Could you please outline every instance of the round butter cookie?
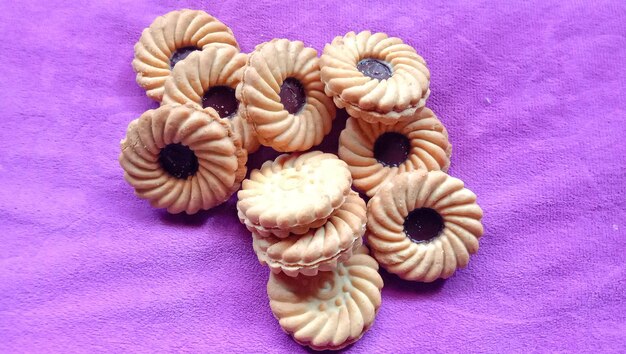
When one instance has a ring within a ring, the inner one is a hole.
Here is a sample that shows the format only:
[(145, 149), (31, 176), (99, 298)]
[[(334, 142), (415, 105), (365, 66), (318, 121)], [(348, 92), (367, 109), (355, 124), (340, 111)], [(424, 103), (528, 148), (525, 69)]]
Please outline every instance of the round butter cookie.
[(246, 173), (247, 154), (227, 123), (218, 117), (213, 109), (197, 110), (193, 105), (164, 105), (155, 110), (148, 110), (129, 124), (125, 137), (121, 142), (122, 151), (119, 157), (126, 181), (135, 189), (135, 193), (138, 197), (149, 200), (154, 208), (167, 208), (167, 212), (193, 214), (202, 209), (206, 210), (224, 202), (238, 189)]
[(338, 156), (347, 163), (352, 175), (355, 188), (372, 197), (383, 184), (398, 174), (417, 169), (448, 171), (452, 147), (448, 139), (448, 134), (444, 126), (430, 109), (424, 108), (416, 113), (410, 120), (400, 121), (390, 125), (379, 123), (369, 123), (365, 121), (349, 117), (345, 128), (340, 134)]
[(200, 109), (208, 107), (215, 109), (221, 118), (227, 119), (231, 125), (235, 133), (241, 137), (243, 146), (250, 154), (258, 150), (260, 145), (252, 128), (241, 115), (241, 111), (238, 109), (239, 103), (235, 96), (235, 89), (240, 82), (247, 55), (239, 52), (237, 48), (229, 46), (210, 46), (200, 51), (192, 52), (186, 59), (175, 66), (166, 82), (162, 103), (192, 103), (197, 105)]
[(271, 228), (266, 228), (260, 225), (255, 224), (248, 220), (242, 212), (238, 210), (238, 217), (240, 221), (250, 232), (262, 237), (268, 237), (285, 238), (291, 235), (301, 235), (307, 233), (311, 229), (316, 229), (322, 226), (327, 222), (327, 218), (322, 218), (313, 222), (309, 224), (295, 226), (289, 229)]
[(336, 209), (342, 205), (351, 189), (352, 178), (345, 162), (339, 159), (335, 155), (318, 151), (304, 153), (282, 154), (273, 161), (268, 161), (263, 164), (260, 169), (251, 171), (249, 178), (243, 181), (242, 188), (238, 193), (237, 209), (243, 216), (252, 223), (270, 229), (278, 228), (286, 231), (302, 225), (310, 225), (316, 221), (326, 218)]
[(366, 217), (366, 204), (357, 193), (352, 191), (341, 206), (333, 212), (324, 225), (316, 229), (312, 229), (302, 235), (291, 235), (287, 238), (263, 237), (256, 232), (252, 232), (254, 249), (260, 262), (269, 266), (272, 271), (276, 273), (281, 271), (290, 276), (296, 276), (300, 274), (311, 276), (315, 275), (320, 271), (328, 271), (336, 268), (337, 264), (350, 258), (353, 249), (358, 248), (362, 243), (362, 237), (365, 231)]
[(283, 273), (271, 273), (267, 286), (271, 309), (283, 330), (294, 338), (299, 344), (308, 346), (315, 350), (338, 350), (356, 342), (372, 326), (381, 303), (381, 290), (384, 282), (378, 272), (378, 265), (375, 259), (369, 256), (366, 246), (360, 246), (351, 258), (332, 271), (320, 272), (314, 277), (302, 276), (290, 277)]
[(165, 82), (171, 71), (179, 61), (183, 60), (192, 52), (203, 49), (211, 45), (227, 45), (239, 49), (238, 44), (230, 28), (204, 11), (184, 9), (182, 10), (172, 11), (162, 16), (157, 17), (149, 27), (143, 30), (141, 37), (135, 45), (134, 50), (135, 55), (132, 64), (134, 70), (137, 74), (135, 79), (139, 85), (146, 90), (147, 96), (157, 101), (161, 101), (163, 94)]
[(415, 49), (395, 37), (389, 37), (383, 33), (373, 33), (364, 31), (359, 33), (350, 32), (342, 37), (336, 37), (331, 43), (326, 45), (320, 60), (321, 78), (325, 85), (325, 91), (334, 101), (339, 108), (345, 108), (350, 116), (372, 122), (380, 122), (384, 124), (392, 124), (400, 120), (409, 118), (419, 109), (424, 106), (429, 94), (430, 73), (423, 58), (416, 53)]
[(291, 41), (284, 39), (275, 39), (258, 46), (249, 56), (248, 61), (243, 73), (242, 81), (237, 90), (237, 98), (241, 103), (240, 107), (244, 116), (253, 126), (261, 144), (282, 152), (304, 151), (321, 142), (325, 136), (330, 132), (336, 109), (331, 99), (325, 95), (320, 77), (317, 53), (315, 49), (307, 47), (300, 41)]
[(366, 237), (374, 256), (385, 269), (407, 280), (431, 282), (439, 278), (448, 278), (459, 268), (467, 266), (471, 254), (477, 252), (479, 245), (479, 238), (483, 235), (482, 210), (476, 203), (476, 195), (465, 187), (463, 182), (440, 171), (415, 170), (398, 175), (382, 186), (373, 198), (369, 201), (367, 211), (368, 218)]

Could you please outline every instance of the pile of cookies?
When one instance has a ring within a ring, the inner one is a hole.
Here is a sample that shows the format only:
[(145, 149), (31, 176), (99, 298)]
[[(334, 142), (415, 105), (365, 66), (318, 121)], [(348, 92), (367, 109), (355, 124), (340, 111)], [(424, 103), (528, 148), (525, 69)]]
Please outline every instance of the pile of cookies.
[[(133, 62), (138, 84), (162, 106), (146, 112), (129, 124), (119, 160), (126, 179), (140, 198), (148, 199), (153, 207), (192, 214), (221, 204), (238, 191), (237, 216), (252, 235), (252, 246), (260, 262), (271, 269), (267, 289), (271, 309), (282, 328), (301, 344), (317, 350), (340, 349), (358, 340), (372, 325), (381, 303), (382, 279), (378, 272), (379, 264), (402, 279), (426, 282), (448, 277), (468, 264), (470, 255), (476, 252), (483, 232), (481, 208), (476, 204), (476, 195), (464, 187), (464, 182), (447, 174), (452, 149), (445, 126), (425, 104), (430, 94), (430, 73), (425, 60), (401, 39), (367, 31), (336, 37), (321, 54), (299, 41), (276, 39), (258, 45), (251, 54), (241, 53), (231, 29), (204, 11), (180, 10), (159, 17), (140, 35)], [(312, 150), (330, 132), (337, 108), (345, 109), (350, 117), (340, 136), (338, 155)], [(254, 170), (245, 180), (247, 155), (256, 151), (261, 144), (286, 153)], [(352, 187), (370, 199), (367, 203)]]
[(239, 192), (237, 207), (240, 220), (252, 234), (254, 249), (261, 263), (266, 264), (271, 270), (267, 289), (271, 308), (283, 328), (298, 342), (316, 349), (337, 349), (350, 344), (359, 339), (371, 325), (381, 302), (382, 279), (379, 274), (377, 262), (369, 256), (362, 239), (366, 222), (366, 203), (357, 193), (351, 190), (352, 179), (347, 164), (332, 154), (313, 151), (305, 153), (284, 154), (272, 161), (266, 161), (259, 170), (252, 171), (249, 179), (245, 179)]

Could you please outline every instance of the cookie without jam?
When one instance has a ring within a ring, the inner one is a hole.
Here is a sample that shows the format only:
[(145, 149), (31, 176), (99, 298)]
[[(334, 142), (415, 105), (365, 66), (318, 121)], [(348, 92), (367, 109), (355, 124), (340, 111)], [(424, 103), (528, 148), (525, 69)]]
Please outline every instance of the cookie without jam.
[(210, 46), (202, 51), (193, 53), (175, 67), (165, 84), (163, 103), (191, 103), (196, 105), (200, 108), (210, 107), (216, 110), (222, 119), (226, 119), (232, 127), (235, 133), (241, 137), (243, 146), (249, 154), (256, 152), (260, 145), (253, 128), (248, 124), (242, 116), (242, 112), (239, 108), (239, 102), (235, 96), (235, 90), (241, 81), (244, 66), (247, 59), (247, 55), (238, 51), (236, 47), (226, 46)]
[(415, 170), (397, 175), (381, 187), (372, 199), (368, 202), (367, 211), (368, 218), (366, 236), (373, 255), (384, 268), (404, 279), (425, 282), (431, 282), (439, 278), (448, 278), (459, 268), (463, 268), (467, 266), (471, 254), (478, 252), (479, 240), (483, 235), (482, 210), (476, 203), (476, 195), (465, 187), (463, 182), (440, 171)]
[(172, 11), (162, 16), (157, 17), (148, 28), (144, 29), (139, 40), (135, 45), (134, 50), (135, 55), (132, 64), (134, 70), (137, 74), (135, 79), (139, 85), (146, 90), (147, 96), (157, 101), (162, 101), (165, 82), (170, 75), (172, 69), (184, 62), (185, 58), (194, 52), (202, 50), (212, 45), (231, 46), (239, 50), (237, 42), (230, 28), (204, 11), (183, 9), (183, 10)]
[(350, 32), (342, 37), (336, 37), (331, 43), (326, 45), (320, 58), (321, 78), (325, 85), (325, 93), (332, 97), (338, 108), (345, 108), (350, 116), (370, 122), (380, 122), (388, 125), (408, 118), (424, 105), (429, 95), (430, 73), (423, 58), (416, 53), (415, 49), (404, 43), (400, 38), (390, 37), (383, 33), (374, 33), (365, 31), (358, 33)]
[(288, 229), (272, 228), (266, 228), (260, 225), (254, 223), (247, 219), (243, 213), (238, 210), (238, 217), (240, 221), (250, 232), (258, 235), (261, 237), (266, 237), (285, 238), (291, 235), (301, 235), (306, 233), (312, 229), (316, 229), (324, 225), (328, 219), (327, 217), (316, 220), (309, 224), (298, 225)]
[(384, 282), (378, 272), (378, 265), (375, 259), (368, 255), (366, 246), (360, 246), (351, 258), (332, 271), (320, 272), (315, 276), (304, 276), (290, 277), (282, 273), (271, 273), (267, 286), (267, 290), (271, 309), (283, 330), (289, 334), (299, 343), (317, 350), (339, 350), (357, 341), (372, 326), (381, 303), (381, 290)]
[(365, 121), (349, 117), (345, 129), (340, 133), (338, 156), (347, 163), (353, 178), (354, 187), (372, 198), (382, 185), (398, 174), (418, 169), (448, 171), (452, 147), (448, 139), (448, 134), (444, 126), (430, 109), (424, 108), (407, 120), (397, 122), (390, 125), (379, 123), (369, 123)]
[(309, 276), (315, 275), (320, 271), (328, 271), (336, 268), (337, 264), (350, 258), (353, 248), (358, 248), (362, 243), (361, 238), (365, 232), (366, 216), (366, 203), (357, 193), (352, 191), (341, 206), (335, 210), (324, 224), (316, 229), (310, 229), (307, 233), (300, 235), (290, 234), (287, 238), (264, 237), (252, 231), (254, 249), (260, 262), (268, 265), (273, 272), (283, 272), (290, 276), (296, 276), (302, 274)]
[(148, 110), (129, 124), (125, 137), (121, 142), (120, 164), (124, 170), (124, 178), (135, 190), (135, 194), (140, 198), (149, 200), (154, 208), (167, 208), (167, 212), (193, 214), (200, 210), (207, 210), (226, 201), (239, 187), (246, 173), (247, 155), (238, 137), (233, 133), (228, 124), (218, 117), (213, 109), (199, 110), (192, 105), (166, 104), (154, 110)]
[(238, 193), (237, 209), (250, 222), (268, 229), (277, 228), (287, 230), (303, 225), (309, 225), (318, 220), (328, 217), (336, 209), (343, 204), (350, 191), (352, 180), (346, 163), (339, 159), (335, 155), (316, 151), (304, 153), (282, 154), (273, 161), (266, 161), (260, 169), (251, 171), (249, 178), (243, 181), (242, 188)]
[(250, 55), (243, 73), (242, 81), (237, 90), (237, 98), (241, 103), (242, 114), (254, 128), (261, 144), (282, 152), (305, 151), (320, 143), (330, 131), (336, 112), (336, 108), (331, 99), (325, 95), (320, 77), (317, 53), (315, 49), (307, 47), (300, 41), (291, 41), (284, 39), (275, 39), (259, 45)]

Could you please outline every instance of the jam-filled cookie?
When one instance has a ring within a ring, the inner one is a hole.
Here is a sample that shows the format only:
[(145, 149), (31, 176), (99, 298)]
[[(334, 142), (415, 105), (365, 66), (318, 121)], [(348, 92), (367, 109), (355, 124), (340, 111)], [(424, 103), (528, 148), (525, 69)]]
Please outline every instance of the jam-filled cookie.
[(450, 164), (450, 158), (452, 147), (448, 139), (448, 134), (444, 126), (430, 109), (424, 108), (413, 115), (410, 120), (400, 121), (390, 125), (379, 123), (369, 123), (360, 119), (349, 118), (345, 129), (340, 134), (338, 156), (347, 163), (351, 172), (354, 182), (354, 186), (371, 197), (384, 183), (400, 173), (418, 169), (447, 171)]
[(357, 249), (352, 257), (332, 271), (321, 272), (312, 277), (301, 275), (293, 278), (283, 273), (271, 273), (267, 286), (271, 309), (283, 330), (292, 336), (296, 342), (316, 350), (338, 350), (356, 342), (372, 325), (381, 303), (381, 290), (384, 282), (378, 272), (378, 265), (375, 259), (369, 256), (365, 245)]
[(227, 123), (218, 117), (213, 109), (197, 110), (193, 105), (164, 105), (155, 110), (149, 110), (129, 124), (125, 137), (121, 142), (122, 151), (119, 157), (126, 181), (135, 189), (135, 193), (138, 197), (149, 200), (154, 208), (167, 208), (168, 212), (193, 214), (202, 209), (206, 210), (224, 202), (238, 189), (246, 173), (247, 154)]
[(369, 202), (367, 212), (368, 217), (366, 237), (374, 256), (385, 269), (407, 280), (431, 282), (439, 278), (448, 278), (459, 268), (463, 268), (468, 264), (470, 255), (476, 253), (479, 247), (479, 239), (483, 234), (483, 226), (481, 222), (483, 212), (476, 202), (476, 195), (465, 187), (463, 182), (440, 171), (417, 170), (400, 174), (384, 185)]
[(350, 116), (372, 122), (391, 124), (410, 117), (419, 109), (424, 106), (429, 95), (430, 73), (423, 58), (411, 47), (398, 38), (390, 37), (383, 33), (373, 33), (364, 31), (359, 33), (350, 32), (342, 37), (336, 37), (331, 43), (326, 45), (320, 60), (321, 78), (325, 85), (325, 92), (332, 97), (337, 106), (346, 109)]
[(170, 12), (162, 16), (157, 17), (150, 26), (143, 31), (141, 36), (134, 48), (135, 55), (132, 65), (137, 74), (136, 79), (137, 83), (146, 90), (148, 96), (157, 101), (161, 101), (165, 82), (171, 71), (179, 61), (183, 60), (192, 52), (200, 50), (214, 44), (232, 46), (239, 50), (238, 44), (230, 28), (204, 11), (184, 9)]
[(243, 118), (239, 109), (239, 102), (235, 96), (235, 89), (240, 82), (247, 55), (238, 51), (236, 47), (226, 46), (211, 46), (205, 49), (191, 53), (186, 59), (175, 66), (170, 77), (166, 81), (162, 104), (173, 103), (193, 103), (202, 108), (210, 107), (216, 110), (220, 117), (228, 120), (232, 126), (235, 133), (241, 136), (243, 147), (250, 153), (256, 152), (260, 145), (252, 128)]
[(242, 81), (237, 90), (237, 97), (240, 101), (244, 116), (253, 126), (261, 143), (282, 152), (304, 151), (321, 142), (331, 129), (332, 121), (335, 117), (336, 109), (331, 99), (325, 95), (320, 77), (317, 53), (313, 48), (305, 47), (301, 41), (291, 41), (284, 39), (275, 39), (258, 46), (249, 56), (248, 61), (243, 73)]
[(302, 235), (291, 234), (288, 238), (264, 237), (253, 231), (253, 245), (260, 262), (268, 265), (272, 271), (276, 273), (281, 271), (290, 276), (296, 276), (300, 274), (311, 276), (315, 275), (320, 271), (328, 271), (336, 268), (337, 264), (350, 258), (353, 249), (358, 248), (362, 243), (362, 237), (365, 231), (366, 217), (366, 204), (356, 192), (351, 192), (341, 206), (333, 212), (324, 225), (316, 229), (312, 229)]
[(276, 228), (287, 230), (304, 225), (310, 225), (316, 221), (330, 216), (333, 211), (342, 205), (351, 189), (352, 178), (345, 162), (339, 159), (335, 155), (316, 151), (304, 153), (284, 154), (271, 161), (265, 162), (260, 169), (251, 171), (249, 178), (243, 181), (242, 188), (238, 193), (238, 200), (237, 207), (246, 219), (254, 224), (270, 229)]

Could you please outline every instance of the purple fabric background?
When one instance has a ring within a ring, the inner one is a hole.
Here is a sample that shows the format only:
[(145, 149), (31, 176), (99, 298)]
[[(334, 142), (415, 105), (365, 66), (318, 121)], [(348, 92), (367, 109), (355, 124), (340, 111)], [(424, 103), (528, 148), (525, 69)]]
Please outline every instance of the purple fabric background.
[[(432, 74), (432, 94), (428, 104), (447, 125), (454, 148), (451, 172), (478, 194), (486, 229), (479, 253), (471, 259), (469, 267), (447, 280), (428, 285), (405, 282), (384, 272), (383, 304), (373, 328), (349, 352), (626, 352), (626, 69), (626, 2), (532, 1), (521, 4), (511, 1), (452, 1), (437, 5), (429, 1), (362, 2), (326, 1), (278, 4), (268, 0), (210, 1), (10, 1), (0, 1), (0, 32), (2, 36), (0, 93), (0, 352), (123, 352), (182, 351), (207, 352), (305, 352), (282, 331), (270, 312), (265, 290), (268, 270), (257, 263), (248, 233), (236, 218), (234, 198), (219, 208), (190, 217), (166, 214), (133, 197), (118, 165), (119, 143), (128, 122), (155, 105), (135, 83), (130, 63), (139, 33), (158, 15), (183, 7), (204, 9), (231, 26), (244, 52), (273, 37), (300, 39), (319, 50), (335, 36), (354, 30), (373, 29), (403, 38), (428, 60)], [(346, 118), (343, 112), (323, 148), (336, 152), (337, 138)], [(276, 154), (266, 149), (252, 157), (252, 166)]]

